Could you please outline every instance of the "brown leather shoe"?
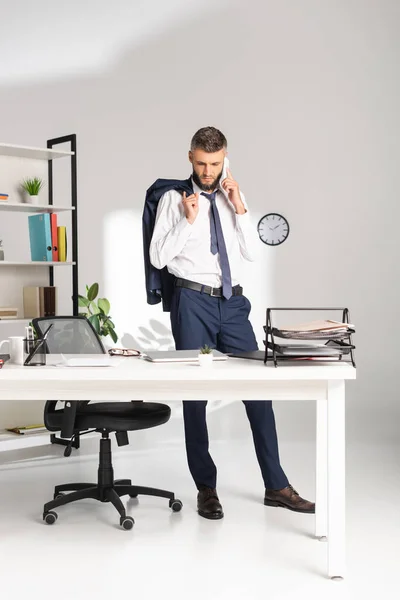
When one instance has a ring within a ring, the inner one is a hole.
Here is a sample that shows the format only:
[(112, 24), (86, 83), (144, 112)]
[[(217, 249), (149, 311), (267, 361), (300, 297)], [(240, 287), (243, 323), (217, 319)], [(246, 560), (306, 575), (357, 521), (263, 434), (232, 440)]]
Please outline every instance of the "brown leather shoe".
[(308, 513), (315, 514), (315, 504), (302, 498), (294, 488), (290, 485), (280, 490), (265, 489), (264, 505), (268, 506), (281, 507), (300, 513)]
[(219, 501), (216, 489), (206, 487), (201, 489), (200, 489), (198, 494), (197, 499), (198, 514), (205, 518), (215, 520), (220, 519), (224, 516), (222, 507)]

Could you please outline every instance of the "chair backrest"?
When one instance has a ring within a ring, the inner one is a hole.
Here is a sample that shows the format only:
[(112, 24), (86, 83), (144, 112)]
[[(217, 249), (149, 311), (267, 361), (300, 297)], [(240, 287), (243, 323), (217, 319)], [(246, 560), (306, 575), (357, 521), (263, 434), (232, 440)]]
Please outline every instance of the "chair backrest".
[(105, 354), (106, 351), (100, 339), (91, 323), (83, 316), (56, 316), (52, 317), (45, 317), (32, 319), (32, 325), (39, 335), (43, 335), (50, 325), (53, 324), (47, 336), (47, 349), (50, 354)]

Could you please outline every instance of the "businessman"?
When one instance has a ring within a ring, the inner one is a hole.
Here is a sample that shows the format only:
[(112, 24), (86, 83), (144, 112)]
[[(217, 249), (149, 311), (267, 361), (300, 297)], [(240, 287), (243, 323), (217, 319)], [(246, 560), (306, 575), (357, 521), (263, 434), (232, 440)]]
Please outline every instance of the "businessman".
[[(178, 189), (176, 183), (159, 199), (154, 229), (150, 245), (150, 263), (157, 269), (166, 268), (175, 278), (170, 310), (172, 330), (177, 349), (196, 349), (206, 344), (225, 353), (257, 350), (257, 343), (249, 318), (251, 306), (240, 285), (240, 271), (243, 261), (253, 261), (252, 242), (254, 236), (245, 199), (230, 170), (222, 177), (224, 161), (227, 151), (227, 140), (219, 130), (213, 127), (203, 127), (193, 137), (188, 157), (193, 169), (188, 193)], [(255, 449), (265, 486), (264, 505), (282, 507), (302, 513), (315, 513), (315, 505), (301, 497), (290, 484), (280, 464), (274, 414), (271, 401), (243, 401), (252, 431)], [(189, 469), (198, 490), (197, 502), (198, 514), (209, 519), (220, 519), (225, 515), (216, 490), (217, 470), (210, 454), (206, 417), (206, 401), (187, 401), (183, 403), (186, 447)]]

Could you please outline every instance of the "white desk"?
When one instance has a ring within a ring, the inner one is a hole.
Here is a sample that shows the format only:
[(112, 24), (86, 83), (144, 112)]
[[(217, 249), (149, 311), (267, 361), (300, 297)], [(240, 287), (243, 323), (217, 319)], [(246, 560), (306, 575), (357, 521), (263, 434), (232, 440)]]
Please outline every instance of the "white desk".
[[(284, 401), (315, 400), (317, 405), (316, 509), (315, 522), (315, 536), (328, 541), (328, 576), (333, 577), (343, 577), (345, 573), (345, 380), (356, 379), (356, 371), (351, 365), (340, 363), (316, 363), (301, 365), (264, 366), (262, 362), (236, 359), (232, 358), (225, 362), (215, 362), (210, 369), (183, 363), (153, 364), (137, 358), (125, 358), (115, 357), (116, 367), (77, 368), (48, 366), (44, 367), (20, 367), (6, 363), (0, 373), (0, 400), (111, 400), (120, 401), (141, 400), (169, 402), (187, 400), (222, 400), (226, 398), (237, 400), (263, 400)], [(48, 363), (59, 362), (59, 357), (52, 355), (48, 357)]]

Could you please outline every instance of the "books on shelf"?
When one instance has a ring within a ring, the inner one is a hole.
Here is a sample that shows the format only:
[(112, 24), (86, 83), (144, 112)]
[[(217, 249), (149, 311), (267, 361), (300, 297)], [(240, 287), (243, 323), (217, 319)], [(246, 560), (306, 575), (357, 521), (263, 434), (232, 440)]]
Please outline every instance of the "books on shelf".
[(58, 260), (61, 262), (66, 262), (67, 258), (67, 248), (66, 227), (64, 226), (59, 226), (57, 229), (58, 251)]
[(51, 212), (50, 217), (51, 242), (52, 248), (52, 261), (56, 261), (55, 262), (59, 260), (58, 249), (58, 235), (57, 218), (57, 214)]
[(50, 215), (46, 213), (41, 213), (36, 215), (32, 215), (28, 217), (29, 230), (31, 257), (32, 261), (52, 261), (52, 241), (51, 234)]
[(8, 196), (9, 198), (8, 194), (4, 193), (1, 193), (0, 191), (0, 201), (4, 201), (4, 202), (8, 201)]
[(56, 286), (23, 286), (23, 295), (24, 318), (34, 318), (56, 316)]
[(57, 226), (57, 213), (40, 213), (28, 217), (31, 257), (31, 261), (46, 261), (51, 262), (66, 261), (66, 226)]
[(16, 319), (18, 315), (18, 310), (17, 308), (5, 307), (0, 307), (0, 318), (1, 320), (12, 319)]

